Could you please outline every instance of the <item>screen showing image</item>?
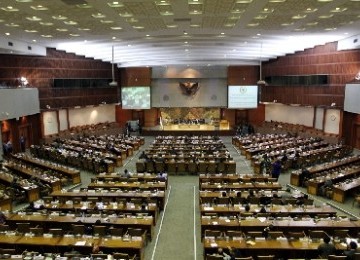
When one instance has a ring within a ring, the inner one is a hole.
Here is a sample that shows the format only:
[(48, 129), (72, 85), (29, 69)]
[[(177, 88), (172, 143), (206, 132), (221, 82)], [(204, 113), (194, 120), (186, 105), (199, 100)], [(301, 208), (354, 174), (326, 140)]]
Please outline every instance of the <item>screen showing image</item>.
[(151, 107), (151, 101), (150, 86), (134, 86), (130, 87), (122, 87), (121, 90), (122, 109), (150, 109)]
[(231, 85), (229, 86), (228, 87), (228, 108), (257, 108), (258, 104), (258, 86), (256, 85), (241, 86), (235, 85)]

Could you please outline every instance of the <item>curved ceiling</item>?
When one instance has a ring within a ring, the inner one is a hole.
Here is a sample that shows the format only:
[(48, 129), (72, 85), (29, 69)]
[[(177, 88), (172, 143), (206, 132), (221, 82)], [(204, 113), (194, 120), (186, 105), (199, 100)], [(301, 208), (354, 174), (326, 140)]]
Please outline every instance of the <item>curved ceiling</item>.
[(120, 67), (187, 64), (196, 65), (227, 65), (258, 64), (260, 60), (266, 60), (309, 48), (322, 44), (350, 37), (359, 33), (360, 23), (360, 0), (121, 0), (115, 1), (93, 0), (0, 0), (0, 26), (4, 39), (11, 39), (46, 47), (50, 47), (105, 61), (112, 62), (112, 46), (114, 46), (114, 62)]

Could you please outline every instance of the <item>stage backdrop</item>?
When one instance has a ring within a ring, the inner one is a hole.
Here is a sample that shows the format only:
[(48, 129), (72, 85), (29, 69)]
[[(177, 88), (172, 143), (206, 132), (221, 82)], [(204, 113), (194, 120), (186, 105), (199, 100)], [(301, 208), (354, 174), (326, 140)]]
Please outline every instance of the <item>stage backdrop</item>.
[(223, 66), (197, 67), (169, 67), (156, 67), (152, 69), (151, 97), (152, 107), (227, 107), (227, 68)]
[(161, 116), (165, 124), (168, 121), (175, 119), (205, 119), (205, 123), (210, 123), (212, 119), (219, 119), (220, 117), (220, 108), (160, 108)]

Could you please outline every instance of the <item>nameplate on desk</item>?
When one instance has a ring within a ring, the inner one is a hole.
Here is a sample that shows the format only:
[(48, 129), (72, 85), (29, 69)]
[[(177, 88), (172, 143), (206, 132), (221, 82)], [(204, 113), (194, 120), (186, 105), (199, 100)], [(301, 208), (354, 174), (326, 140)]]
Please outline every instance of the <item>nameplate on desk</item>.
[(86, 241), (78, 241), (74, 244), (77, 246), (82, 246), (86, 245)]
[(256, 236), (255, 241), (265, 241), (265, 237), (257, 237)]
[(204, 207), (204, 210), (209, 211), (211, 211), (215, 209), (212, 207)]

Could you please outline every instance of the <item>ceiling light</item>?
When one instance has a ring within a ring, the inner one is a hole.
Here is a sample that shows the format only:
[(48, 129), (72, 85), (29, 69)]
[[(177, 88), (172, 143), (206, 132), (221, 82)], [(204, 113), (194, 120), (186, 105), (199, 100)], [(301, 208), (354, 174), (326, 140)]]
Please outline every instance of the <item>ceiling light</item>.
[(255, 27), (259, 25), (259, 23), (250, 23), (246, 25), (250, 27)]
[(255, 15), (254, 19), (261, 20), (262, 19), (266, 19), (267, 17), (267, 15), (261, 14), (256, 16)]
[(318, 17), (321, 19), (327, 19), (333, 17), (333, 14), (328, 14), (330, 15), (322, 15)]
[(69, 25), (77, 25), (78, 23), (74, 21), (64, 21), (64, 24)]
[(42, 19), (41, 18), (36, 16), (31, 16), (33, 17), (26, 17), (27, 20), (32, 21), (41, 21)]
[(69, 36), (75, 37), (79, 37), (81, 35), (77, 34), (69, 34)]
[(44, 6), (40, 5), (36, 5), (38, 6), (31, 6), (31, 8), (37, 11), (43, 11), (48, 10), (48, 8)]
[(268, 13), (273, 13), (274, 11), (274, 9), (272, 8), (264, 8), (261, 12), (261, 13), (270, 14)]
[(107, 5), (113, 8), (121, 7), (125, 6), (123, 4), (117, 1), (115, 1), (113, 2), (106, 3), (109, 4)]
[(332, 2), (334, 0), (318, 0), (318, 2)]
[(270, 3), (281, 3), (286, 2), (286, 0), (269, 0)]
[(113, 35), (112, 40), (115, 40), (117, 38), (114, 36)]
[(184, 35), (188, 35), (188, 33), (187, 32), (183, 32)]
[(65, 32), (69, 30), (65, 28), (57, 28), (56, 30), (61, 32)]
[(297, 19), (302, 19), (306, 18), (306, 15), (304, 14), (297, 14), (299, 15), (292, 16), (292, 19), (299, 20)]
[(336, 27), (331, 27), (333, 28), (326, 28), (323, 30), (328, 31), (333, 31), (337, 29)]
[(348, 9), (345, 7), (342, 8), (338, 7), (330, 11), (330, 12), (334, 13), (338, 13), (346, 11)]
[(24, 3), (31, 2), (33, 1), (31, 0), (16, 0), (16, 2)]
[(282, 23), (281, 26), (290, 26), (294, 24), (295, 23), (292, 22), (288, 23)]
[(84, 3), (85, 4), (77, 4), (76, 7), (85, 9), (92, 8), (92, 6), (88, 4)]
[(127, 18), (125, 17), (132, 17), (133, 15), (132, 14), (127, 12), (122, 12), (124, 13), (119, 13), (119, 16)]
[(148, 35), (147, 33), (146, 37), (150, 37), (149, 33)]
[(254, 0), (237, 0), (236, 3), (250, 3)]
[(98, 13), (90, 15), (94, 18), (98, 18), (97, 19), (101, 18), (105, 18), (106, 16), (104, 14), (100, 13)]
[(51, 35), (41, 35), (41, 37), (48, 38), (54, 37)]
[(11, 27), (19, 27), (19, 25), (14, 23), (8, 23), (10, 24), (5, 24), (6, 26)]
[(39, 22), (40, 25), (47, 26), (51, 26), (54, 24), (50, 22)]
[(110, 29), (115, 30), (122, 30), (122, 27), (110, 27)]
[(319, 9), (315, 8), (308, 8), (303, 12), (308, 13), (312, 13), (317, 11)]
[(31, 41), (35, 42), (38, 40), (34, 39)]
[(15, 12), (20, 10), (11, 6), (6, 6), (8, 7), (2, 7), (1, 9), (8, 12)]
[(9, 36), (11, 34), (8, 32), (6, 32), (5, 35)]
[(114, 23), (114, 21), (108, 20), (100, 20), (101, 23), (106, 24)]
[(55, 20), (65, 20), (68, 18), (65, 16), (60, 15), (56, 15), (51, 17)]
[(24, 30), (25, 32), (30, 33), (35, 33), (39, 31), (35, 30), (31, 30), (28, 29)]
[(306, 25), (311, 26), (315, 26), (319, 23), (317, 22), (308, 22), (310, 23), (306, 23)]
[(88, 28), (78, 28), (79, 31), (90, 31), (92, 29)]

